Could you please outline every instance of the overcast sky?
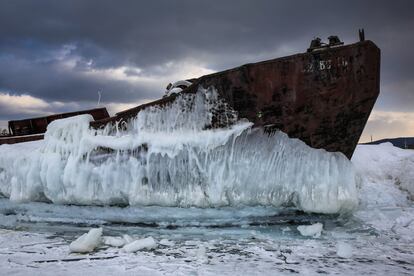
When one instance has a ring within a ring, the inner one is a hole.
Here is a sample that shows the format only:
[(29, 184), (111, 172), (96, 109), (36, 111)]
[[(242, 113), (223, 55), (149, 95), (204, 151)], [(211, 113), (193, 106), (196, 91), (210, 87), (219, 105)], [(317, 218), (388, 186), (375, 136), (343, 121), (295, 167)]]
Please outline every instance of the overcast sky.
[(324, 39), (334, 33), (347, 43), (356, 42), (358, 28), (365, 28), (366, 38), (374, 41), (382, 49), (381, 93), (362, 138), (366, 141), (371, 134), (377, 139), (389, 136), (414, 136), (414, 1), (291, 1), (171, 1), (86, 1), (41, 1), (2, 0), (0, 4), (0, 122), (3, 126), (7, 120), (80, 109), (97, 107), (98, 91), (102, 91), (102, 102), (112, 113), (160, 97), (169, 82), (202, 75), (247, 63), (305, 51), (313, 37), (318, 36)]

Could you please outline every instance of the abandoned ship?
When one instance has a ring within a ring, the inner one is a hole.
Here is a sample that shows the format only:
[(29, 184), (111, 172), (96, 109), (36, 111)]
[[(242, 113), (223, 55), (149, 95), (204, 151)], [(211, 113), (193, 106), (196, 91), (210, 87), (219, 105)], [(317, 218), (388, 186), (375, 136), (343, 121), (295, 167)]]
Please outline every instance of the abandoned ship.
[[(42, 139), (48, 124), (54, 120), (84, 114), (91, 114), (94, 119), (90, 127), (98, 128), (132, 119), (142, 110), (151, 106), (164, 106), (169, 104), (179, 95), (187, 93), (196, 93), (199, 87), (216, 87), (220, 97), (236, 111), (239, 118), (244, 118), (253, 123), (254, 127), (262, 128), (271, 135), (275, 130), (281, 130), (293, 138), (298, 138), (313, 148), (321, 148), (331, 152), (341, 152), (349, 158), (351, 158), (375, 102), (379, 94), (380, 68), (380, 49), (371, 41), (365, 40), (363, 31), (360, 31), (360, 42), (344, 46), (337, 36), (331, 36), (328, 43), (322, 43), (319, 38), (314, 39), (306, 52), (256, 63), (245, 64), (239, 67), (189, 80), (177, 82), (168, 86), (166, 95), (161, 99), (120, 112), (111, 118), (106, 110), (102, 108), (21, 120), (9, 121), (9, 134), (0, 138), (0, 145), (31, 141)], [(227, 127), (218, 120), (213, 119), (212, 128)], [(181, 92), (173, 93), (179, 88)]]

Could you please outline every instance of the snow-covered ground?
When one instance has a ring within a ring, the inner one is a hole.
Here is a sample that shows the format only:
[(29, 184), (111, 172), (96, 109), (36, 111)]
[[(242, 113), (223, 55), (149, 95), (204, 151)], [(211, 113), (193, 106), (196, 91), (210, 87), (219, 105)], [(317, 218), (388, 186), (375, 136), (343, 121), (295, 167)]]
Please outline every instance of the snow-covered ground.
[[(356, 169), (358, 178), (359, 208), (351, 215), (320, 215), (303, 213), (292, 208), (261, 207), (185, 208), (163, 207), (117, 207), (69, 206), (44, 203), (14, 203), (5, 198), (0, 200), (0, 246), (0, 264), (3, 275), (69, 275), (92, 272), (107, 276), (117, 273), (124, 275), (286, 275), (299, 273), (305, 275), (327, 274), (352, 275), (370, 274), (375, 275), (414, 275), (414, 206), (412, 200), (414, 161), (414, 151), (397, 149), (390, 144), (358, 146), (352, 161)], [(71, 253), (69, 245), (82, 234), (97, 226), (103, 227), (103, 237), (94, 252), (84, 254)], [(301, 225), (316, 225), (317, 222), (323, 225), (321, 235), (302, 236), (297, 228)], [(124, 243), (134, 241), (138, 249), (133, 253), (123, 249)], [(156, 245), (142, 248), (142, 240), (151, 237)]]

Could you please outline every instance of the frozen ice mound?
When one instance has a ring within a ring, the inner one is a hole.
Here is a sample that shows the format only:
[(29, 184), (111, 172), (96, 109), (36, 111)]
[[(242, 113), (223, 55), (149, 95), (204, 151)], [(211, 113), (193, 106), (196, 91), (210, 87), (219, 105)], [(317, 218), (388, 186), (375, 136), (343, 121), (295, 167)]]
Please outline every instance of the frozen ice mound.
[[(187, 207), (214, 207), (248, 205), (294, 206), (307, 212), (334, 213), (352, 210), (357, 204), (357, 194), (354, 167), (342, 153), (329, 153), (324, 150), (311, 148), (298, 139), (291, 139), (279, 130), (270, 136), (259, 129), (252, 129), (252, 123), (237, 119), (237, 113), (218, 98), (218, 93), (212, 88), (207, 90), (200, 88), (196, 94), (181, 95), (171, 104), (162, 108), (153, 106), (143, 110), (128, 123), (126, 130), (123, 126), (94, 130), (88, 126), (93, 117), (85, 115), (54, 121), (49, 125), (43, 144), (33, 150), (14, 152), (18, 147), (0, 147), (0, 192), (14, 201), (49, 201), (62, 204), (102, 205), (115, 204), (172, 206)], [(228, 126), (216, 129), (210, 127), (216, 123)]]

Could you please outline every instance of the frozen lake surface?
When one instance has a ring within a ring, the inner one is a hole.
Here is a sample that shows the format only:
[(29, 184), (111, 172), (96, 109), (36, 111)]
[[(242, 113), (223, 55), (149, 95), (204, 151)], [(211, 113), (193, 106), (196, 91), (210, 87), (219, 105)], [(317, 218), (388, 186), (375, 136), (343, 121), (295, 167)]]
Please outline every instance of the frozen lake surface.
[[(307, 275), (330, 274), (349, 275), (356, 271), (361, 274), (387, 275), (412, 275), (414, 268), (413, 261), (414, 247), (412, 243), (412, 225), (393, 223), (390, 229), (379, 230), (364, 221), (364, 211), (361, 216), (341, 217), (330, 215), (310, 215), (290, 210), (281, 211), (271, 208), (247, 208), (243, 210), (206, 210), (194, 209), (188, 210), (149, 208), (141, 210), (126, 207), (125, 214), (121, 208), (110, 208), (59, 206), (43, 203), (24, 204), (18, 207), (4, 199), (1, 200), (2, 226), (0, 233), (0, 264), (5, 275), (25, 275), (29, 274), (56, 275), (91, 272), (106, 275), (117, 273), (136, 275), (164, 275), (168, 274), (181, 275), (247, 275), (294, 274), (298, 273)], [(69, 253), (69, 244), (78, 236), (97, 226), (103, 227), (105, 236), (120, 237), (127, 234), (134, 238), (153, 237), (157, 242), (156, 248), (132, 253), (124, 253), (121, 249), (101, 244), (94, 253), (79, 254)], [(381, 220), (388, 223), (397, 217), (414, 214), (414, 208), (409, 206), (402, 208), (379, 209), (378, 213)], [(325, 227), (319, 238), (301, 236), (296, 227), (300, 225), (306, 225), (320, 221)], [(348, 251), (345, 258), (340, 251), (344, 247)], [(136, 211), (141, 214), (137, 218), (131, 215)], [(95, 213), (98, 218), (91, 217)]]

